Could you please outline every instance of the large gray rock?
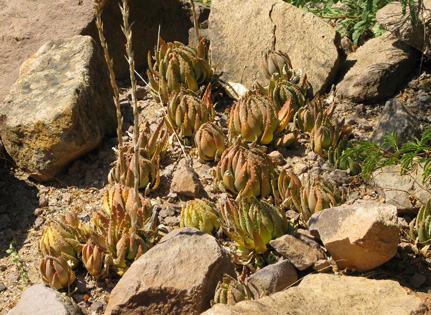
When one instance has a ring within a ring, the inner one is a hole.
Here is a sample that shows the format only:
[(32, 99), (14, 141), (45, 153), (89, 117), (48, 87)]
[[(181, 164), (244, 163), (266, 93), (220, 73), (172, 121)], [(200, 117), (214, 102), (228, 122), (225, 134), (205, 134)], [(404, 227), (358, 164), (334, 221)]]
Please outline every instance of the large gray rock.
[(313, 14), (297, 8), (281, 0), (251, 0), (245, 5), (243, 0), (213, 0), (211, 6), (211, 11), (209, 21), (209, 34), (211, 41), (210, 49), (213, 63), (216, 67), (218, 72), (223, 72), (223, 80), (241, 83), (250, 88), (255, 80), (263, 83), (267, 81), (263, 75), (261, 65), (263, 52), (269, 49), (282, 50), (288, 54), (295, 69), (301, 68), (307, 76), (312, 86), (313, 93), (322, 92), (333, 80), (339, 65), (339, 58), (337, 47), (340, 40), (339, 35), (334, 28)]
[(398, 138), (398, 145), (400, 146), (406, 142), (411, 140), (415, 137), (419, 137), (420, 133), (419, 125), (420, 125), (419, 121), (398, 99), (390, 99), (385, 104), (385, 106), (379, 117), (377, 125), (372, 136), (375, 141), (381, 145), (384, 141), (384, 136), (388, 135), (392, 135), (393, 131), (397, 132)]
[[(372, 178), (371, 183), (374, 185), (381, 195), (385, 197), (386, 203), (396, 206), (397, 210), (399, 214), (408, 214), (413, 217), (422, 203), (426, 203), (431, 197), (431, 188), (429, 183), (422, 183), (423, 168), (418, 166), (417, 171), (403, 175), (400, 174), (401, 170), (401, 165), (391, 165), (375, 171)], [(412, 200), (411, 196), (416, 196)]]
[[(402, 6), (399, 1), (395, 1), (388, 4), (377, 12), (376, 17), (379, 24), (407, 44), (419, 50), (429, 57), (431, 57), (431, 39), (429, 35), (429, 31), (431, 27), (431, 0), (421, 0), (420, 2), (416, 1), (416, 8), (419, 9), (418, 15), (419, 19), (419, 23), (414, 26), (411, 22), (409, 8), (407, 5), (407, 14), (403, 15), (402, 10)], [(422, 4), (419, 7), (418, 3)]]
[(310, 247), (309, 245), (302, 241), (291, 235), (285, 235), (270, 241), (270, 245), (281, 255), (289, 261), (298, 269), (302, 271), (312, 266), (319, 260), (325, 258), (324, 254), (318, 249)]
[(25, 290), (18, 303), (7, 315), (29, 315), (27, 314), (36, 315), (82, 315), (84, 314), (79, 306), (75, 304), (73, 300), (67, 296), (61, 293), (47, 284), (37, 284), (39, 285), (34, 285)]
[(221, 280), (224, 272), (234, 276), (234, 267), (229, 255), (225, 252), (212, 236), (192, 228), (183, 228), (172, 231), (157, 245), (151, 249), (135, 262), (123, 276), (111, 293), (110, 299), (105, 315), (120, 314), (199, 314), (210, 307), (210, 301), (213, 297), (217, 283)]
[(337, 265), (341, 269), (349, 268), (353, 270), (364, 271), (370, 270), (377, 267), (391, 259), (396, 254), (399, 241), (399, 231), (397, 213), (395, 206), (369, 201), (367, 202), (363, 201), (357, 204), (347, 205), (326, 209), (312, 215), (309, 221), (309, 229), (312, 235), (319, 237)]
[[(293, 264), (286, 260), (283, 260), (276, 263), (267, 266), (259, 270), (249, 277), (249, 282), (255, 285), (261, 292), (265, 292), (266, 294), (270, 294), (281, 291), (290, 285), (294, 284), (298, 279), (297, 273)], [(256, 297), (255, 288), (251, 285), (251, 289)]]
[(381, 36), (370, 40), (360, 47), (353, 53), (349, 55), (341, 67), (338, 77), (339, 82), (336, 86), (336, 96), (340, 99), (347, 99), (355, 102), (372, 101), (378, 101), (391, 97), (399, 86), (414, 69), (417, 59), (417, 51), (404, 43), (389, 33), (386, 33)]
[(0, 109), (0, 133), (5, 149), (20, 168), (31, 173), (36, 180), (45, 181), (51, 179), (70, 162), (96, 147), (106, 133), (114, 132), (116, 127), (115, 107), (113, 103), (108, 73), (100, 56), (95, 42), (90, 36), (76, 36), (71, 38), (55, 40), (43, 45), (38, 52), (22, 65), (19, 79), (14, 84)]
[(390, 280), (373, 280), (361, 277), (342, 276), (326, 274), (310, 274), (304, 278), (298, 286), (289, 289), (255, 301), (243, 301), (231, 306), (218, 304), (201, 315), (249, 315), (253, 314), (266, 315), (307, 314), (331, 314), (336, 315), (353, 314), (357, 315), (384, 314), (410, 315), (415, 314), (426, 314), (428, 308), (421, 299), (407, 292), (398, 282)]
[[(92, 11), (94, 0), (81, 0), (77, 1), (63, 0), (39, 0), (35, 1), (21, 0), (8, 1), (0, 0), (0, 64), (0, 103), (4, 98), (12, 85), (18, 77), (19, 66), (38, 50), (42, 45), (51, 40), (79, 35), (89, 35), (98, 42), (98, 35)], [(133, 45), (137, 69), (141, 69), (147, 65), (147, 52), (156, 46), (159, 24), (161, 28), (161, 36), (168, 41), (178, 40), (186, 43), (188, 38), (188, 29), (192, 26), (190, 5), (190, 1), (184, 0), (170, 0), (144, 1), (130, 0), (129, 4), (130, 8), (130, 22), (134, 21), (133, 32), (134, 41)], [(112, 58), (114, 59), (114, 68), (118, 78), (129, 78), (128, 67), (125, 59), (124, 36), (120, 28), (122, 18), (118, 5), (118, 1), (107, 1), (102, 18), (104, 22), (105, 32)]]

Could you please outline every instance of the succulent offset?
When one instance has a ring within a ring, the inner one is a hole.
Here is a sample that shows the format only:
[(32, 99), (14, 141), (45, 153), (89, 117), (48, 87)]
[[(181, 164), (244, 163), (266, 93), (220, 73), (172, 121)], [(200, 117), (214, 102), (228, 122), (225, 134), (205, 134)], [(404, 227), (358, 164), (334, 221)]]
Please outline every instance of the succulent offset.
[(298, 109), (294, 117), (294, 123), (301, 131), (310, 133), (315, 125), (321, 126), (322, 124), (327, 123), (332, 116), (335, 107), (332, 105), (326, 109), (322, 100), (318, 94), (311, 101), (306, 103), (306, 105)]
[[(223, 274), (223, 281), (219, 281), (216, 288), (214, 298), (211, 302), (212, 306), (218, 303), (224, 304), (233, 305), (241, 301), (248, 300), (253, 300), (261, 298), (264, 294), (252, 283), (248, 281), (246, 274), (246, 270), (244, 267), (241, 274), (238, 278), (238, 280), (227, 274)], [(256, 293), (255, 297), (252, 292), (251, 287), (253, 287)]]
[(416, 241), (423, 245), (427, 245), (430, 244), (431, 238), (431, 200), (428, 200), (426, 204), (421, 207), (417, 215), (416, 219), (411, 221), (409, 225), (410, 229), (409, 233), (412, 240)]
[(344, 202), (344, 193), (333, 183), (319, 176), (312, 178), (312, 176), (304, 174), (301, 180), (298, 177), (292, 170), (285, 169), (281, 171), (278, 182), (278, 188), (282, 202), (286, 205), (293, 205), (296, 210), (300, 213), (304, 222), (307, 223), (311, 215), (324, 209), (340, 205)]
[(264, 253), (267, 249), (266, 245), (274, 238), (279, 237), (287, 233), (292, 227), (286, 218), (284, 212), (270, 204), (252, 197), (253, 198), (242, 198), (238, 201), (228, 198), (221, 200), (221, 223), (223, 231), (233, 240), (237, 243), (239, 250), (252, 250), (257, 254)]
[(220, 225), (219, 215), (214, 203), (208, 200), (204, 199), (193, 199), (195, 200), (188, 201), (186, 205), (182, 210), (181, 215), (180, 227), (194, 227), (205, 233), (214, 234), (219, 229)]
[(72, 268), (78, 267), (82, 247), (88, 238), (90, 233), (90, 229), (80, 224), (74, 212), (68, 212), (65, 216), (61, 216), (59, 220), (54, 220), (50, 221), (48, 227), (43, 230), (41, 238), (38, 245), (40, 254), (44, 257), (49, 255), (57, 257), (61, 257), (70, 264)]
[(175, 92), (179, 92), (182, 87), (197, 92), (201, 86), (207, 84), (213, 79), (213, 71), (209, 62), (208, 55), (208, 50), (205, 43), (205, 39), (201, 40), (196, 48), (185, 45), (179, 42), (170, 42), (166, 43), (162, 38), (159, 38), (159, 49), (154, 48), (154, 55), (153, 59), (148, 51), (148, 61), (149, 69), (147, 73), (153, 96), (154, 95), (157, 99), (160, 95), (162, 102), (167, 102), (170, 93)]
[[(139, 161), (139, 183), (138, 185), (140, 189), (146, 189), (146, 193), (157, 188), (159, 184), (160, 177), (159, 172), (159, 165), (160, 159), (167, 150), (168, 140), (168, 132), (164, 128), (162, 120), (150, 137), (147, 136), (150, 132), (148, 124), (146, 127), (139, 135), (138, 144), (140, 156)], [(108, 174), (108, 180), (110, 184), (121, 183), (129, 187), (134, 187), (134, 173), (133, 171), (135, 162), (133, 145), (128, 145), (122, 155), (118, 154), (117, 160), (114, 166)], [(125, 168), (122, 174), (120, 159), (123, 158), (123, 164)]]
[(180, 92), (174, 92), (170, 97), (167, 110), (168, 112), (167, 118), (172, 128), (178, 131), (180, 137), (193, 137), (203, 123), (213, 121), (215, 115), (212, 101), (211, 100), (211, 95), (210, 84), (201, 99), (191, 91), (182, 89)]
[(343, 156), (343, 152), (347, 149), (352, 147), (352, 145), (349, 141), (347, 136), (345, 134), (339, 142), (336, 147), (330, 147), (328, 150), (328, 160), (335, 168), (343, 170), (350, 170), (350, 174), (354, 176), (360, 174), (361, 170), (359, 163), (355, 162), (351, 157), (347, 157)]
[(138, 258), (150, 248), (154, 243), (156, 234), (155, 227), (155, 211), (153, 214), (151, 204), (149, 199), (144, 199), (140, 194), (140, 206), (137, 211), (135, 232), (133, 232), (132, 223), (133, 208), (135, 201), (133, 189), (125, 186), (117, 185), (105, 192), (103, 205), (104, 211), (98, 211), (93, 218), (93, 222), (95, 230), (93, 234), (93, 241), (112, 257), (115, 271), (120, 274), (126, 271), (132, 262)]
[(235, 144), (225, 150), (221, 158), (216, 167), (215, 172), (216, 181), (218, 184), (219, 189), (234, 195), (240, 195), (244, 197), (253, 196), (264, 198), (272, 194), (275, 181), (275, 169), (270, 159), (262, 149), (256, 146), (249, 148), (247, 144), (241, 142), (241, 139), (238, 139)]
[(221, 127), (214, 122), (207, 122), (202, 124), (196, 133), (194, 138), (194, 142), (197, 149), (198, 155), (202, 160), (207, 161), (218, 161), (226, 148), (227, 139), (222, 130)]
[(71, 286), (75, 279), (75, 274), (71, 267), (66, 260), (61, 257), (57, 257), (46, 255), (42, 260), (40, 264), (40, 272), (42, 277), (42, 281), (49, 284), (56, 289), (59, 290), (67, 288)]
[(291, 61), (288, 55), (280, 50), (276, 51), (272, 50), (267, 50), (263, 55), (262, 60), (262, 64), (263, 70), (265, 77), (269, 80), (275, 75), (283, 78), (287, 80), (291, 79), (293, 75), (293, 70)]
[(232, 107), (228, 127), (231, 140), (239, 136), (248, 142), (252, 142), (256, 141), (261, 144), (267, 144), (271, 143), (275, 136), (284, 130), (287, 124), (293, 116), (294, 112), (291, 106), (291, 101), (284, 104), (279, 108), (267, 97), (263, 95), (257, 90), (253, 90), (248, 92), (235, 103)]
[(109, 265), (107, 253), (99, 246), (92, 241), (93, 240), (88, 240), (86, 244), (82, 247), (82, 260), (83, 264), (87, 271), (97, 279), (99, 279), (107, 277), (109, 273)]

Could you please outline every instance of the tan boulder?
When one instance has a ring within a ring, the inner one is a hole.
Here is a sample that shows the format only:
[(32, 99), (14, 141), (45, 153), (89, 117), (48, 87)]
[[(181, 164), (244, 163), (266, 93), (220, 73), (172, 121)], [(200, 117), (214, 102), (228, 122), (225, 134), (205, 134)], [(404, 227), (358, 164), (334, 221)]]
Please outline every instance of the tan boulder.
[(326, 248), (336, 263), (339, 269), (347, 268), (359, 271), (365, 271), (373, 269), (381, 265), (391, 259), (396, 254), (399, 241), (399, 231), (397, 213), (396, 207), (394, 206), (371, 201), (362, 201), (351, 205), (344, 205), (337, 207), (325, 209), (312, 215), (309, 221), (309, 231), (316, 237), (320, 238)]

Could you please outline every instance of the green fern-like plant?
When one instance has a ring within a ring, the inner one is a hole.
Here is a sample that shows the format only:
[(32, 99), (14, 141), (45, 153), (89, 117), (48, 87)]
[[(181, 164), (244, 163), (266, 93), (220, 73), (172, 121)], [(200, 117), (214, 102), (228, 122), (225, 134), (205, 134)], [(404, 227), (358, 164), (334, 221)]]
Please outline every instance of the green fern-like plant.
[(401, 168), (401, 174), (403, 174), (419, 165), (423, 166), (423, 173), (422, 177), (423, 183), (428, 182), (431, 176), (431, 148), (430, 144), (431, 136), (431, 124), (424, 131), (420, 139), (415, 137), (413, 141), (408, 141), (399, 148), (398, 141), (398, 136), (395, 131), (390, 135), (384, 136), (384, 141), (381, 146), (375, 142), (360, 141), (354, 144), (352, 148), (345, 150), (341, 158), (349, 158), (361, 164), (362, 168), (361, 175), (367, 180), (372, 172), (385, 166), (391, 165), (400, 164)]

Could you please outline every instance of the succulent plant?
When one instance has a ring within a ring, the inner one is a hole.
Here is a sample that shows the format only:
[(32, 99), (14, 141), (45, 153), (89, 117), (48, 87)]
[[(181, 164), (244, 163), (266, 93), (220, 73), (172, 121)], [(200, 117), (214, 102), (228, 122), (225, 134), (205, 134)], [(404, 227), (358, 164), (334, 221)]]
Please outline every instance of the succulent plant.
[(297, 126), (299, 130), (310, 133), (315, 125), (320, 126), (329, 122), (333, 114), (334, 108), (334, 103), (326, 109), (322, 100), (318, 94), (304, 106), (298, 109), (299, 110), (295, 113), (294, 120), (295, 125)]
[(131, 263), (137, 259), (151, 247), (155, 240), (156, 230), (155, 223), (155, 216), (156, 212), (152, 212), (152, 208), (149, 199), (145, 199), (140, 195), (139, 205), (141, 206), (136, 210), (135, 227), (132, 223), (133, 215), (133, 208), (135, 203), (134, 190), (128, 187), (120, 185), (116, 185), (105, 192), (103, 205), (104, 211), (98, 211), (93, 218), (93, 223), (96, 229), (92, 236), (95, 243), (108, 253), (112, 257), (115, 270), (120, 275), (127, 270)]
[(426, 204), (421, 207), (417, 215), (416, 219), (411, 221), (409, 225), (410, 228), (409, 233), (412, 240), (416, 241), (423, 245), (427, 245), (430, 244), (431, 238), (431, 200), (428, 200)]
[(225, 150), (221, 158), (216, 167), (215, 172), (216, 181), (220, 190), (236, 195), (240, 195), (244, 197), (253, 196), (265, 198), (273, 192), (275, 173), (275, 169), (270, 159), (262, 149), (256, 146), (249, 147), (238, 138), (235, 144)]
[(295, 82), (290, 81), (277, 79), (271, 80), (269, 85), (267, 89), (268, 90), (268, 94), (272, 99), (275, 104), (278, 108), (282, 108), (289, 98), (292, 98), (291, 107), (295, 114), (299, 108), (303, 107), (305, 104), (308, 87), (308, 82), (305, 74), (300, 85), (299, 82), (293, 81)]
[[(211, 303), (211, 306), (218, 303), (224, 304), (233, 305), (241, 301), (248, 300), (253, 300), (260, 299), (264, 295), (253, 283), (249, 282), (246, 273), (246, 268), (244, 267), (242, 272), (237, 280), (228, 274), (223, 274), (223, 281), (219, 281), (216, 288), (215, 293), (214, 299)], [(254, 288), (255, 294), (252, 293), (252, 287)]]
[(207, 161), (218, 161), (226, 148), (227, 139), (222, 130), (220, 126), (213, 122), (206, 122), (200, 126), (194, 137), (194, 142), (197, 149), (198, 155), (202, 160)]
[(40, 272), (42, 277), (42, 281), (49, 284), (56, 289), (59, 290), (67, 288), (74, 282), (75, 278), (75, 274), (71, 267), (66, 260), (61, 257), (57, 257), (46, 255), (42, 260), (40, 264)]
[(214, 203), (208, 200), (204, 199), (193, 199), (195, 200), (188, 201), (186, 205), (182, 210), (181, 215), (180, 227), (194, 227), (205, 233), (214, 234), (219, 229), (220, 225), (219, 216), (218, 212)]
[(289, 123), (286, 127), (284, 131), (276, 136), (272, 143), (276, 147), (289, 147), (293, 145), (296, 141), (298, 137), (298, 131), (292, 123)]
[(307, 223), (311, 215), (324, 209), (340, 205), (344, 202), (344, 193), (333, 183), (320, 176), (313, 178), (309, 175), (304, 174), (301, 181), (298, 177), (292, 170), (283, 169), (280, 174), (278, 182), (278, 188), (283, 204), (293, 205), (296, 210), (300, 213), (304, 222)]
[(214, 111), (213, 104), (211, 100), (211, 87), (209, 84), (202, 98), (197, 97), (192, 91), (183, 89), (179, 92), (174, 92), (171, 96), (168, 105), (168, 120), (173, 129), (178, 131), (180, 137), (193, 137), (202, 124), (209, 121), (213, 121), (214, 117)]
[(57, 257), (61, 257), (70, 264), (73, 269), (78, 266), (83, 243), (85, 243), (91, 232), (89, 227), (86, 227), (79, 223), (75, 213), (70, 210), (65, 216), (61, 216), (58, 220), (54, 220), (50, 221), (47, 228), (43, 230), (41, 238), (38, 245), (39, 247), (39, 251), (42, 257), (49, 255)]
[(228, 127), (231, 140), (239, 135), (245, 140), (249, 142), (257, 141), (261, 144), (269, 144), (273, 140), (274, 136), (283, 131), (289, 121), (293, 116), (294, 112), (291, 108), (291, 102), (287, 102), (284, 107), (279, 110), (270, 99), (265, 96), (258, 90), (251, 90), (238, 100), (232, 107)]
[(148, 121), (146, 123), (144, 128), (140, 131), (140, 135), (138, 141), (140, 148), (145, 149), (149, 156), (149, 159), (152, 160), (162, 159), (168, 148), (169, 132), (165, 125), (165, 118), (162, 118), (154, 130), (149, 137), (150, 131), (150, 127)]
[(102, 248), (96, 244), (92, 240), (88, 240), (86, 244), (82, 247), (82, 260), (83, 264), (87, 271), (97, 279), (101, 279), (107, 277), (109, 273), (109, 264), (107, 261), (108, 257)]
[[(139, 164), (139, 183), (138, 188), (146, 188), (146, 193), (157, 188), (159, 184), (160, 177), (159, 172), (159, 164), (160, 156), (166, 148), (168, 139), (166, 134), (163, 135), (162, 140), (154, 133), (152, 137), (147, 141), (146, 137), (142, 132), (139, 141), (139, 151), (140, 155)], [(133, 146), (129, 146), (126, 150), (123, 155), (118, 154), (117, 160), (114, 166), (108, 174), (108, 182), (111, 184), (120, 183), (129, 187), (134, 187), (134, 171), (133, 173), (135, 162)], [(123, 164), (125, 167), (124, 173), (121, 173), (120, 166), (121, 164), (119, 159), (123, 157)], [(151, 149), (152, 153), (151, 155), (149, 149)]]
[[(200, 86), (209, 83), (213, 76), (213, 71), (209, 62), (208, 55), (208, 50), (205, 43), (205, 39), (201, 40), (196, 48), (188, 46), (178, 42), (171, 42), (167, 43), (161, 38), (159, 38), (159, 49), (155, 48), (155, 56), (151, 59), (151, 53), (148, 51), (148, 61), (149, 69), (147, 73), (152, 91), (153, 95), (158, 98), (160, 93), (161, 101), (166, 102), (171, 92), (180, 92), (181, 87), (197, 92)], [(154, 59), (154, 66), (152, 59)]]
[(283, 78), (287, 80), (291, 79), (293, 75), (292, 64), (290, 59), (288, 55), (280, 50), (276, 51), (272, 50), (267, 50), (263, 55), (262, 60), (262, 64), (263, 70), (265, 77), (269, 80), (275, 75)]
[(252, 250), (259, 254), (267, 250), (266, 245), (274, 238), (279, 237), (287, 233), (292, 227), (287, 220), (283, 211), (264, 201), (260, 201), (252, 197), (250, 198), (242, 198), (238, 201), (228, 198), (224, 198), (221, 202), (221, 223), (223, 231), (233, 240), (237, 243), (240, 250)]
[(359, 174), (361, 171), (361, 166), (350, 157), (344, 157), (343, 152), (347, 149), (353, 147), (351, 143), (349, 142), (348, 138), (345, 134), (339, 142), (336, 147), (330, 147), (328, 150), (328, 160), (335, 168), (343, 170), (350, 170), (350, 174), (354, 176)]

